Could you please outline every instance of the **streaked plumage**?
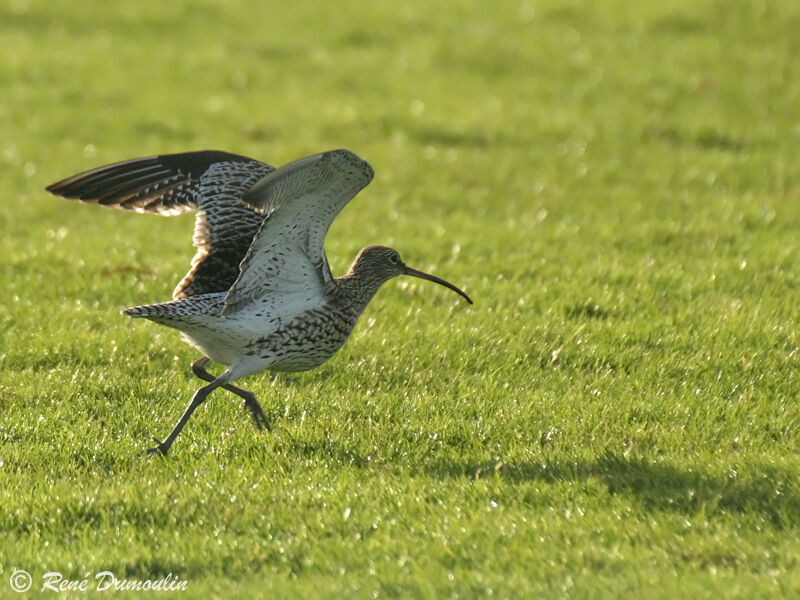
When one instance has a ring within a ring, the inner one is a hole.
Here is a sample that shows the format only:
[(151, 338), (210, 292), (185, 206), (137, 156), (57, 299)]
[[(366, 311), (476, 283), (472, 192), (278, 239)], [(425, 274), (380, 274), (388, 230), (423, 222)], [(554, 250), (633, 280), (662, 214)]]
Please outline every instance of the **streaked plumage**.
[(364, 308), (385, 280), (404, 274), (425, 278), (449, 287), (471, 301), (462, 291), (445, 281), (405, 266), (395, 250), (377, 245), (362, 249), (346, 276), (333, 278), (323, 248), (324, 237), (337, 213), (374, 177), (370, 165), (349, 151), (338, 150), (302, 158), (276, 170), (263, 163), (233, 154), (209, 151), (136, 159), (96, 169), (49, 186), (47, 190), (62, 196), (138, 211), (171, 215), (197, 208), (194, 242), (198, 249), (189, 272), (175, 290), (172, 302), (127, 308), (122, 314), (145, 318), (181, 331), (186, 341), (229, 369), (216, 379), (203, 369), (209, 358), (197, 359), (192, 368), (197, 376), (212, 383), (199, 389), (168, 439), (151, 450), (166, 453), (192, 412), (217, 387), (223, 387), (244, 398), (258, 426), (268, 426), (263, 412), (252, 394), (230, 384), (236, 379), (263, 371), (304, 371), (325, 363), (345, 343)]
[(127, 160), (88, 171), (48, 186), (47, 191), (60, 196), (137, 212), (171, 216), (197, 210), (193, 239), (197, 251), (192, 261), (190, 270), (173, 292), (173, 298), (177, 299), (205, 293), (227, 291), (239, 275), (239, 266), (264, 218), (276, 208), (266, 203), (258, 208), (247, 203), (244, 196), (259, 180), (272, 171), (274, 167), (246, 157), (221, 151), (200, 151)]

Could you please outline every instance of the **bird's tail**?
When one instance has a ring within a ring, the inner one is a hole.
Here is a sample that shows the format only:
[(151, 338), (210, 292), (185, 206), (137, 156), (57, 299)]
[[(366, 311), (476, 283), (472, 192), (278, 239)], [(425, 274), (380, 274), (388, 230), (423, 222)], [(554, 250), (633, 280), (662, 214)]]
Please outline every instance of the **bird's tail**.
[(225, 293), (212, 293), (210, 294), (198, 295), (162, 303), (137, 306), (123, 309), (121, 314), (134, 318), (147, 318), (158, 322), (179, 321), (190, 320), (196, 316), (209, 315), (216, 315), (220, 313), (224, 305)]
[(162, 303), (138, 306), (127, 308), (121, 311), (122, 314), (133, 318), (144, 318), (166, 326), (181, 328), (183, 324), (194, 321), (196, 315), (191, 311), (191, 307), (186, 305), (185, 300), (180, 300)]
[(155, 316), (163, 316), (176, 314), (175, 306), (169, 306), (175, 303), (171, 302), (168, 302), (166, 303), (162, 303), (137, 306), (126, 308), (121, 311), (121, 314), (134, 318), (145, 318)]

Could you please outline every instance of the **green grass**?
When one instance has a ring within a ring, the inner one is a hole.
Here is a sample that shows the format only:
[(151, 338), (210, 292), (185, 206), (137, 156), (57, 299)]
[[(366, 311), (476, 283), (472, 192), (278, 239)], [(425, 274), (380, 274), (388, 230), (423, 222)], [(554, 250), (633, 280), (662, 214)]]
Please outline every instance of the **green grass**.
[[(669, 3), (611, 2), (360, 2), (320, 3), (134, 2), (125, 4), (13, 0), (0, 6), (0, 290), (0, 596), (16, 597), (6, 583), (15, 569), (28, 569), (38, 587), (46, 570), (74, 579), (105, 570), (139, 580), (173, 573), (188, 582), (188, 597), (388, 597), (751, 598), (800, 596), (800, 276), (800, 60), (800, 7), (791, 0), (756, 3), (688, 0)], [(167, 459), (145, 460), (137, 452), (170, 429), (199, 382), (188, 373), (194, 353), (170, 330), (119, 316), (120, 307), (165, 300), (189, 264), (192, 217), (163, 219), (83, 206), (47, 196), (42, 187), (75, 172), (129, 157), (202, 148), (226, 149), (277, 164), (336, 146), (352, 149), (376, 167), (376, 180), (337, 218), (326, 243), (334, 273), (343, 273), (361, 245), (395, 245), (409, 264), (450, 279), (474, 297), (474, 308), (442, 288), (416, 280), (389, 282), (370, 305), (345, 348), (324, 366), (308, 374), (246, 379), (276, 425), (273, 436), (257, 434), (239, 400), (222, 391), (197, 412)]]

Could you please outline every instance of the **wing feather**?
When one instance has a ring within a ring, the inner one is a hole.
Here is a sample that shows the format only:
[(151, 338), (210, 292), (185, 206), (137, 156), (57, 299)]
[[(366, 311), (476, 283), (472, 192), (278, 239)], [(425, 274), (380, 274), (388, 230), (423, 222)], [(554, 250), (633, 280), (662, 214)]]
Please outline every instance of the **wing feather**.
[(331, 277), (324, 251), (324, 238), (334, 218), (351, 199), (372, 180), (374, 172), (368, 163), (347, 150), (335, 150), (304, 158), (277, 169), (262, 179), (246, 194), (245, 201), (252, 206), (272, 210), (259, 229), (241, 265), (239, 276), (227, 294), (224, 313), (234, 312), (256, 299), (273, 296), (275, 302), (291, 302), (293, 296), (309, 297), (322, 292), (325, 284)]
[(226, 292), (238, 277), (239, 266), (264, 218), (274, 207), (266, 206), (255, 208), (245, 201), (245, 195), (254, 184), (274, 169), (269, 165), (243, 156), (220, 151), (200, 151), (138, 158), (99, 167), (52, 184), (45, 189), (55, 195), (137, 212), (145, 212), (171, 216), (198, 209), (193, 240), (197, 250), (190, 270), (172, 293), (175, 299), (206, 293)]

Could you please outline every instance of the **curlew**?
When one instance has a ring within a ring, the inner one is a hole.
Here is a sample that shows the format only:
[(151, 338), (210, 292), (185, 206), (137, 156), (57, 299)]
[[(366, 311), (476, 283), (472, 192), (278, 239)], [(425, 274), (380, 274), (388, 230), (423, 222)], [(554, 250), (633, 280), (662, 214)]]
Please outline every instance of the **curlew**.
[[(63, 197), (135, 211), (174, 215), (197, 209), (193, 240), (197, 249), (189, 271), (174, 290), (172, 301), (128, 308), (121, 313), (134, 318), (144, 318), (180, 331), (185, 341), (204, 354), (192, 363), (192, 373), (209, 384), (199, 388), (167, 438), (146, 452), (166, 454), (198, 406), (220, 386), (243, 398), (258, 428), (271, 428), (255, 395), (232, 384), (235, 380), (264, 371), (291, 372), (310, 370), (324, 363), (345, 343), (364, 309), (384, 282), (404, 274), (439, 283), (472, 302), (465, 292), (445, 280), (406, 266), (395, 249), (381, 246), (363, 247), (345, 276), (333, 278), (324, 251), (324, 237), (337, 214), (374, 176), (369, 164), (348, 150), (335, 150), (300, 159), (277, 169), (250, 158), (219, 151), (202, 151), (134, 159), (101, 167), (49, 185), (47, 191)], [(204, 368), (211, 359), (228, 367), (216, 378)]]

